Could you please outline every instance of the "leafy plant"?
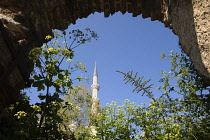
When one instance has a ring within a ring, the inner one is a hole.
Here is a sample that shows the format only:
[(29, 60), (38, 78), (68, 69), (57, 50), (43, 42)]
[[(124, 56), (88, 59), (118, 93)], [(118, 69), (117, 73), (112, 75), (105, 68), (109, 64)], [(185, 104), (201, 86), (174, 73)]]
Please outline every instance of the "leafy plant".
[[(201, 92), (204, 88), (201, 77), (199, 77), (193, 67), (193, 65), (187, 57), (183, 54), (180, 55), (172, 52), (169, 57), (171, 60), (171, 71), (167, 73), (164, 71), (161, 72), (162, 76), (160, 82), (164, 84), (157, 88), (163, 93), (160, 97), (156, 97), (150, 90), (153, 84), (149, 84), (149, 80), (143, 81), (143, 77), (138, 77), (136, 72), (134, 75), (132, 70), (127, 73), (119, 72), (123, 74), (125, 83), (130, 83), (134, 88), (133, 92), (142, 92), (142, 96), (146, 95), (151, 99), (150, 104), (136, 105), (135, 103), (131, 103), (129, 100), (125, 100), (121, 106), (114, 102), (108, 104), (95, 118), (94, 124), (97, 128), (97, 137), (103, 140), (116, 139), (114, 140), (123, 139), (127, 140), (132, 139), (161, 139), (180, 140), (193, 139), (197, 140), (210, 138), (210, 127), (209, 108), (207, 99), (207, 96), (202, 96)], [(162, 58), (166, 57), (164, 53), (162, 53)]]
[[(77, 106), (75, 102), (67, 102), (64, 104), (61, 95), (76, 96), (71, 91), (76, 90), (73, 86), (73, 80), (84, 80), (84, 78), (79, 76), (75, 78), (72, 77), (72, 73), (79, 70), (86, 72), (85, 66), (80, 62), (73, 62), (74, 53), (74, 49), (81, 45), (94, 39), (98, 38), (96, 33), (87, 28), (84, 33), (79, 30), (72, 30), (67, 36), (65, 31), (60, 34), (56, 31), (52, 31), (54, 32), (55, 39), (51, 36), (46, 36), (46, 40), (51, 40), (40, 48), (34, 48), (29, 54), (30, 59), (34, 62), (35, 69), (31, 76), (32, 86), (37, 89), (37, 95), (41, 101), (36, 103), (35, 105), (30, 105), (28, 97), (24, 93), (22, 99), (15, 105), (11, 105), (7, 110), (7, 114), (9, 119), (11, 123), (6, 123), (3, 127), (1, 124), (2, 138), (5, 131), (7, 135), (6, 137), (12, 139), (77, 139), (75, 135), (71, 129), (67, 128), (66, 122), (71, 118), (75, 117), (79, 117), (84, 110), (81, 110), (79, 106)], [(73, 41), (69, 44), (67, 41), (67, 37)], [(80, 132), (84, 131), (85, 125), (83, 127)], [(65, 113), (70, 111), (70, 114)]]

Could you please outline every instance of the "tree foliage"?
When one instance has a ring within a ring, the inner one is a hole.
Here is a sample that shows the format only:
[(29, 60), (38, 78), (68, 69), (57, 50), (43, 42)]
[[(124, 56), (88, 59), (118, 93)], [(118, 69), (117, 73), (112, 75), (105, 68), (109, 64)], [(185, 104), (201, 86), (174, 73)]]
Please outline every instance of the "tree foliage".
[[(95, 119), (95, 125), (98, 131), (97, 138), (105, 140), (114, 139), (122, 139), (127, 140), (132, 139), (158, 139), (165, 140), (163, 139), (178, 140), (201, 140), (210, 138), (210, 130), (209, 107), (209, 100), (208, 95), (201, 94), (204, 89), (201, 77), (199, 77), (193, 67), (193, 65), (187, 57), (183, 53), (181, 55), (171, 52), (170, 56), (171, 62), (171, 70), (168, 72), (162, 71), (161, 86), (157, 88), (163, 94), (159, 97), (155, 97), (155, 93), (152, 93), (150, 89), (152, 85), (148, 83), (151, 80), (143, 81), (143, 77), (139, 77), (131, 71), (127, 73), (119, 72), (124, 75), (125, 84), (130, 83), (134, 88), (133, 92), (142, 92), (142, 96), (146, 95), (151, 99), (150, 104), (137, 105), (127, 100), (123, 101), (123, 105), (118, 105), (115, 101), (107, 105)], [(166, 57), (163, 52), (162, 58)]]
[[(80, 86), (76, 86), (72, 89), (69, 92), (63, 99), (63, 104), (62, 102), (63, 108), (61, 108), (59, 112), (63, 112), (61, 113), (65, 116), (65, 120), (63, 120), (63, 125), (61, 129), (65, 131), (68, 135), (74, 135), (75, 138), (85, 139), (86, 137), (90, 137), (89, 118), (89, 114), (91, 110), (92, 101), (90, 89), (86, 88), (85, 84)], [(70, 104), (71, 106), (71, 110), (67, 109), (66, 106), (66, 105)]]
[[(66, 139), (76, 139), (77, 137), (81, 137), (81, 135), (77, 136), (69, 129), (67, 123), (71, 118), (78, 117), (82, 114), (83, 110), (76, 104), (72, 102), (65, 101), (64, 103), (61, 95), (71, 94), (72, 98), (76, 94), (71, 91), (78, 89), (73, 88), (73, 81), (78, 80), (80, 81), (84, 79), (80, 76), (73, 78), (72, 73), (79, 70), (85, 73), (85, 66), (80, 62), (73, 62), (74, 53), (74, 49), (81, 45), (94, 39), (98, 38), (96, 33), (87, 28), (84, 32), (77, 30), (73, 30), (67, 35), (65, 31), (61, 33), (54, 31), (54, 39), (50, 36), (45, 37), (47, 40), (51, 40), (40, 48), (35, 48), (29, 53), (30, 58), (34, 63), (35, 70), (31, 75), (32, 86), (37, 89), (37, 95), (41, 101), (33, 105), (30, 105), (28, 97), (24, 94), (22, 99), (14, 105), (12, 105), (6, 110), (7, 114), (8, 122), (0, 126), (1, 137), (8, 139)], [(82, 128), (80, 128), (80, 132), (85, 133), (85, 126)], [(69, 44), (66, 38), (68, 38), (73, 41)], [(74, 112), (72, 113), (65, 113), (67, 112)]]

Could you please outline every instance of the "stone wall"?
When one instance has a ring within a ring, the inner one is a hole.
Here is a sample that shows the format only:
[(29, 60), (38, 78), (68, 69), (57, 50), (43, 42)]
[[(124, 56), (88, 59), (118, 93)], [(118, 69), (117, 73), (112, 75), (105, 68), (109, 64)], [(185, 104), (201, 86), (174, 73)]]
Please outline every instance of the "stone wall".
[(19, 51), (18, 50), (18, 44), (16, 40), (12, 40), (15, 38), (12, 38), (4, 28), (2, 23), (0, 22), (0, 67), (0, 88), (1, 86), (0, 95), (0, 106), (4, 106), (7, 104), (9, 104), (14, 102), (18, 99), (19, 91), (16, 89), (20, 89), (25, 86), (25, 81), (24, 76), (22, 73), (21, 68), (23, 68), (22, 65), (18, 64), (19, 59), (18, 58)]
[(134, 17), (142, 14), (143, 18), (151, 17), (151, 21), (158, 20), (173, 31), (180, 39), (179, 44), (180, 42), (182, 48), (190, 57), (200, 75), (204, 78), (206, 85), (210, 85), (209, 81), (210, 77), (209, 36), (210, 32), (209, 27), (210, 3), (209, 0), (0, 0), (0, 18), (3, 24), (0, 31), (0, 86), (0, 101), (2, 105), (6, 105), (8, 101), (3, 101), (4, 97), (11, 98), (18, 93), (20, 89), (26, 85), (30, 86), (29, 78), (29, 74), (32, 69), (32, 64), (27, 60), (27, 55), (30, 50), (35, 47), (40, 47), (45, 41), (44, 39), (46, 35), (52, 34), (52, 29), (57, 29), (64, 30), (71, 24), (75, 24), (75, 21), (80, 18), (85, 18), (92, 13), (97, 12), (104, 12), (104, 17), (108, 17), (116, 12), (121, 11), (123, 14), (127, 12), (132, 13)]
[(186, 54), (190, 57), (195, 66), (195, 68), (202, 77), (206, 85), (210, 85), (210, 81), (209, 83), (210, 77), (210, 44), (209, 42), (210, 38), (210, 1), (208, 0), (177, 0), (176, 2), (174, 1), (171, 2), (171, 6), (170, 17), (173, 29), (173, 31), (179, 38), (179, 40), (181, 47)]

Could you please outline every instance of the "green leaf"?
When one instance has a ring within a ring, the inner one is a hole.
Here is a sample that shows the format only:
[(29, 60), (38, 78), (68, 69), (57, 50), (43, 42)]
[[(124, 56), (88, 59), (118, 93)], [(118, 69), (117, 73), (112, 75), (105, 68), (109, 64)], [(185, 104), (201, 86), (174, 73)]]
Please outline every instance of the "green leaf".
[(62, 81), (60, 80), (56, 80), (56, 84), (60, 86), (62, 83)]
[(77, 80), (81, 81), (82, 79), (82, 77), (80, 76), (76, 78)]
[(72, 82), (70, 81), (67, 82), (67, 87), (71, 87), (72, 86)]
[(34, 82), (33, 82), (32, 86), (34, 87), (38, 87), (40, 84), (40, 82), (36, 82), (38, 81)]
[(34, 74), (34, 78), (33, 76), (34, 80), (38, 80), (42, 79), (42, 77), (35, 75)]
[(63, 78), (65, 77), (61, 74), (58, 74), (58, 78), (61, 80), (65, 79)]
[(36, 88), (38, 88), (38, 91), (44, 90), (45, 88), (45, 86), (41, 84), (42, 85), (40, 85)]
[(165, 58), (165, 53), (163, 52), (161, 52), (161, 59)]
[(40, 95), (38, 96), (40, 100), (42, 100), (46, 99), (46, 96)]

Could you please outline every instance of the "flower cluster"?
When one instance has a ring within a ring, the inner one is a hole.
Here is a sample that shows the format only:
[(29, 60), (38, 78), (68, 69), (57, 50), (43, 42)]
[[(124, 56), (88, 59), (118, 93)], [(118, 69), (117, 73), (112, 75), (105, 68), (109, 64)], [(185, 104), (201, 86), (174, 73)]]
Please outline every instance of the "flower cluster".
[(33, 105), (29, 107), (33, 108), (35, 111), (40, 112), (41, 110), (41, 108), (37, 105)]
[(27, 114), (27, 113), (23, 111), (19, 111), (13, 116), (15, 116), (19, 119), (21, 119), (21, 117), (25, 117)]

